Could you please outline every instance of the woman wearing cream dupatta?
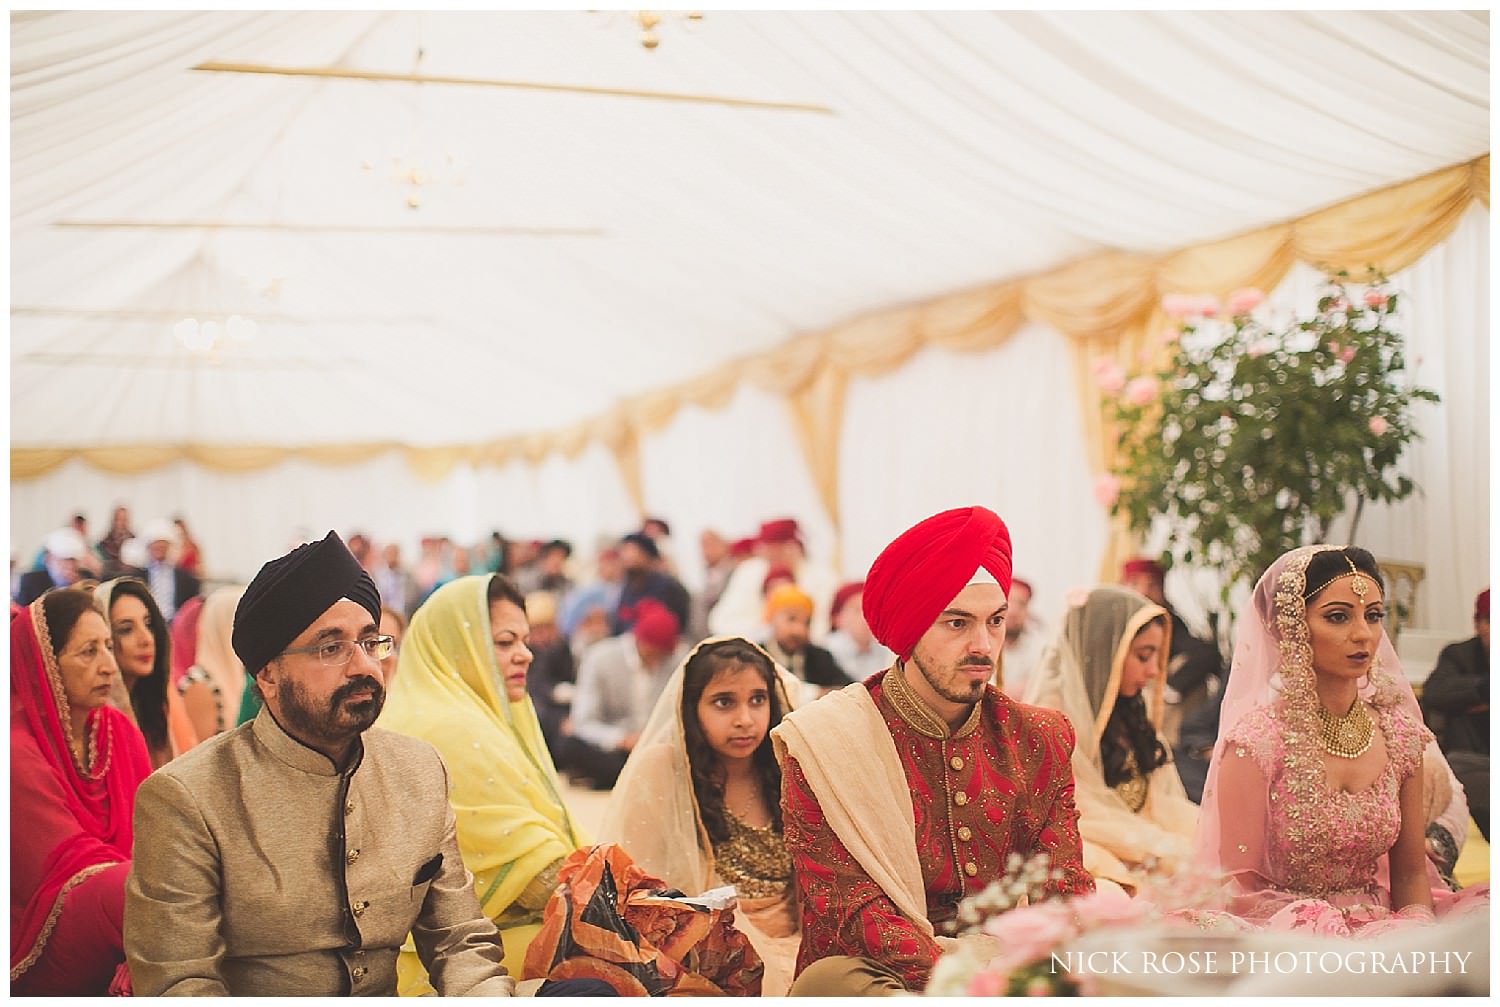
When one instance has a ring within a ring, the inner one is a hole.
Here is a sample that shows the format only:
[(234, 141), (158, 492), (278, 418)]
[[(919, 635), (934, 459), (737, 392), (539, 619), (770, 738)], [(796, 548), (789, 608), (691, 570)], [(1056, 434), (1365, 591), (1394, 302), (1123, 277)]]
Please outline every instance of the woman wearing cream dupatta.
[[(1140, 882), (1139, 867), (1154, 858), (1169, 872), (1189, 861), (1199, 812), (1187, 797), (1164, 740), (1159, 736), (1171, 627), (1166, 611), (1129, 589), (1103, 585), (1089, 592), (1086, 603), (1069, 608), (1057, 639), (1043, 652), (1041, 667), (1028, 684), (1025, 702), (1063, 711), (1074, 725), (1078, 739), (1072, 758), (1085, 867), (1091, 874), (1132, 888)], [(1162, 626), (1144, 685), (1126, 684), (1139, 698), (1122, 694), (1121, 685), (1139, 635), (1155, 624)], [(1138, 767), (1137, 753), (1115, 739), (1129, 730), (1127, 713), (1141, 714), (1141, 703), (1147, 724), (1134, 723), (1136, 734), (1156, 733), (1160, 763)], [(1106, 754), (1117, 756), (1124, 751), (1127, 779), (1113, 786), (1106, 782)]]
[[(518, 977), (526, 949), (540, 927), (542, 911), (555, 886), (558, 863), (584, 842), (560, 798), (560, 786), (533, 707), (524, 690), (524, 670), (530, 662), (522, 597), (508, 580), (499, 574), (463, 577), (441, 586), (414, 614), (401, 647), (397, 674), (378, 726), (425, 739), (438, 749), (449, 772), (449, 796), (457, 818), (458, 843), (483, 909), (500, 930), (505, 948), (505, 967)], [(398, 990), (404, 996), (432, 991), (409, 940), (398, 961)], [(507, 687), (520, 674), (519, 698)], [(491, 624), (496, 611), (506, 622)]]
[[(600, 830), (601, 841), (616, 843), (644, 870), (691, 896), (731, 882), (715, 853), (695, 791), (683, 718), (684, 689), (688, 666), (704, 648), (732, 640), (759, 653), (776, 672), (779, 686), (772, 705), (771, 728), (792, 709), (789, 698), (796, 695), (801, 683), (754, 644), (737, 637), (715, 637), (702, 641), (681, 663), (668, 680), (616, 784)], [(784, 995), (791, 982), (799, 942), (797, 906), (789, 859), (787, 884), (779, 892), (757, 896), (741, 890), (736, 904), (734, 925), (748, 937), (765, 964), (762, 995)], [(771, 741), (767, 733), (760, 743), (769, 753)], [(779, 804), (780, 793), (765, 795)]]

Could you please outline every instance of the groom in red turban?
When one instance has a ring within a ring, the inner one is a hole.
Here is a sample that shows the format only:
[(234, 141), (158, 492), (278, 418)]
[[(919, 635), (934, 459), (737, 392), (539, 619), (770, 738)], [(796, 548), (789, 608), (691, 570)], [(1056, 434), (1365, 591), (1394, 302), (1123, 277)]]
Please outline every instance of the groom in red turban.
[(884, 995), (922, 991), (945, 940), (937, 932), (956, 918), (958, 903), (1004, 876), (1008, 856), (1047, 853), (1056, 872), (1046, 888), (1057, 895), (1091, 891), (1094, 883), (1083, 867), (1070, 758), (1076, 736), (1061, 712), (1018, 704), (991, 684), (1003, 644), (1012, 567), (1010, 534), (997, 514), (978, 506), (945, 511), (912, 526), (882, 551), (866, 576), (863, 606), (872, 633), (899, 657), (893, 667), (799, 709), (771, 733), (783, 768), (783, 822), (802, 909), (801, 941), (792, 996)]

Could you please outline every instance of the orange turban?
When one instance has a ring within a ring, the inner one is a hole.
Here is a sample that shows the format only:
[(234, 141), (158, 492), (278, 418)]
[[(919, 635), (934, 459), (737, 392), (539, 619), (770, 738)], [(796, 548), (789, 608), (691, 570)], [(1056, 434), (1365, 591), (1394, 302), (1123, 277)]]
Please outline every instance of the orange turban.
[(776, 586), (767, 597), (764, 612), (764, 619), (768, 622), (774, 613), (786, 608), (797, 608), (810, 616), (814, 607), (812, 598), (792, 583), (783, 583)]
[(866, 578), (862, 608), (874, 637), (904, 660), (909, 658), (917, 642), (949, 603), (970, 582), (981, 568), (987, 571), (1009, 597), (1012, 578), (1012, 549), (1008, 530), (997, 514), (981, 506), (948, 510), (919, 522), (890, 543), (874, 561)]

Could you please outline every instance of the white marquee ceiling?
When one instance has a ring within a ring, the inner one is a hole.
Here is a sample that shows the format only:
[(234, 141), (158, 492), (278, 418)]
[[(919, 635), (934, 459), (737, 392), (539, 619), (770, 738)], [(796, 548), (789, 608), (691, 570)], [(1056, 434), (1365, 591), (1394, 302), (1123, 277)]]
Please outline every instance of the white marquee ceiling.
[[(708, 13), (697, 23), (665, 14), (657, 50), (645, 51), (626, 12), (582, 13), (37, 13), (12, 15), (12, 446), (160, 443), (458, 443), (559, 428), (598, 415), (618, 400), (699, 375), (727, 361), (877, 310), (1037, 271), (1104, 250), (1163, 251), (1277, 222), (1489, 151), (1488, 15), (1482, 12), (1209, 14), (1157, 13)], [(258, 321), (257, 337), (208, 359), (187, 351), (171, 332), (182, 315), (219, 319), (235, 312)], [(195, 69), (206, 62), (570, 85), (564, 90), (221, 72)], [(461, 186), (439, 178), (411, 210), (390, 159), (411, 150), (458, 158)], [(737, 98), (796, 109), (588, 92), (585, 88)]]

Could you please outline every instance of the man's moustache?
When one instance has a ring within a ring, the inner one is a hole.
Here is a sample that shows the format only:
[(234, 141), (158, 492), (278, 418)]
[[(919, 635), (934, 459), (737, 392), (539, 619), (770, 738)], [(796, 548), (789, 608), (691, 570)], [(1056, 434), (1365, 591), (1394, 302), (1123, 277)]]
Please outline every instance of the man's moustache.
[(371, 676), (366, 675), (352, 680), (334, 691), (330, 701), (333, 706), (342, 702), (355, 692), (367, 690), (372, 691), (372, 697), (377, 701), (383, 699), (383, 686), (378, 680)]

